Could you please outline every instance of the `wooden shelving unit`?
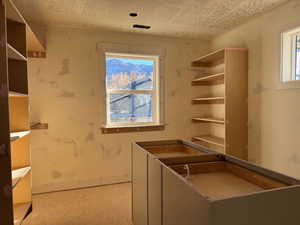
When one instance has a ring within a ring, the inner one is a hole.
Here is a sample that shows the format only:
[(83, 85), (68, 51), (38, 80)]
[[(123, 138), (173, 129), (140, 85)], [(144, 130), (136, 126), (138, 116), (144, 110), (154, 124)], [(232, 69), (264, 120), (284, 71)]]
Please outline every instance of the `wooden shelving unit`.
[(32, 209), (31, 176), (30, 137), (29, 110), (29, 105), (27, 64), (29, 52), (40, 52), (45, 55), (45, 49), (34, 34), (26, 21), (11, 0), (1, 0), (0, 13), (0, 32), (2, 45), (0, 47), (0, 82), (1, 86), (0, 91), (1, 95), (0, 102), (1, 107), (0, 114), (0, 168), (1, 172), (0, 183), (0, 225), (20, 225)]
[[(193, 141), (199, 144), (217, 151), (235, 156), (243, 159), (247, 159), (248, 153), (247, 147), (248, 141), (248, 130), (247, 126), (248, 118), (248, 106), (247, 102), (248, 94), (248, 54), (247, 49), (237, 49), (228, 48), (219, 50), (193, 60), (191, 64), (193, 68), (198, 68), (193, 71), (198, 71), (191, 83), (194, 88), (201, 89), (202, 92), (208, 90), (213, 93), (218, 93), (216, 98), (216, 94), (208, 95), (204, 97), (196, 97), (192, 99), (192, 104), (209, 104), (208, 109), (203, 107), (191, 121), (199, 123), (199, 135), (192, 137)], [(204, 126), (200, 123), (208, 123), (210, 127)]]

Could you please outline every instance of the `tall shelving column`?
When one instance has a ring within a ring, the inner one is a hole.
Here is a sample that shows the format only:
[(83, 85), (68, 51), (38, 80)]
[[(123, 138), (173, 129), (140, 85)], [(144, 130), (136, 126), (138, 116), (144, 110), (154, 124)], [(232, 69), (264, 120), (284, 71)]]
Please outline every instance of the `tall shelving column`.
[(248, 53), (247, 49), (235, 48), (237, 49), (225, 48), (211, 53), (202, 57), (195, 59), (192, 63), (192, 67), (198, 71), (192, 82), (192, 86), (197, 89), (199, 94), (192, 99), (193, 107), (199, 107), (199, 110), (192, 119), (192, 122), (199, 123), (199, 135), (192, 137), (192, 141), (204, 146), (225, 154), (229, 154), (246, 160), (248, 156), (248, 152), (247, 148), (248, 142), (248, 104), (247, 100), (248, 96)]
[(29, 99), (28, 88), (27, 60), (29, 55), (45, 56), (45, 49), (34, 34), (20, 13), (11, 0), (1, 0), (1, 32), (0, 30), (2, 44), (1, 49), (1, 72), (0, 76), (1, 86), (1, 97), (0, 101), (1, 105), (1, 112), (0, 141), (4, 151), (0, 155), (0, 168), (1, 174), (0, 181), (1, 187), (0, 198), (1, 202), (0, 207), (0, 225), (20, 225), (32, 209), (31, 172), (30, 145)]

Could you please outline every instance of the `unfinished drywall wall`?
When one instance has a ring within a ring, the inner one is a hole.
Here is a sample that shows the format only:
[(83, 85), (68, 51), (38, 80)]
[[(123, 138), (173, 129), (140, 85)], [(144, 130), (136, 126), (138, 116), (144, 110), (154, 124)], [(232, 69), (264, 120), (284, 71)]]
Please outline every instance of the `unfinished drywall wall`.
[(281, 32), (295, 27), (300, 26), (300, 2), (296, 0), (290, 2), (247, 23), (216, 38), (212, 42), (212, 48), (215, 49), (226, 47), (244, 47), (249, 48), (249, 160), (271, 169), (279, 171), (286, 174), (300, 178), (300, 153), (299, 149), (300, 143), (299, 135), (300, 131), (300, 107), (299, 103), (300, 93), (300, 89), (282, 89), (279, 81), (280, 71)]
[[(31, 144), (33, 172), (33, 192), (36, 193), (130, 181), (131, 142), (179, 138), (191, 138), (197, 131), (197, 125), (189, 126), (191, 124), (192, 110), (190, 104), (192, 98), (191, 77), (187, 68), (191, 59), (208, 51), (209, 46), (207, 41), (194, 41), (148, 36), (143, 35), (62, 28), (48, 28), (46, 32), (47, 46), (47, 59), (32, 59), (29, 63), (29, 81), (31, 116), (31, 121), (40, 121), (49, 123), (49, 130), (36, 130), (32, 132)], [(105, 115), (103, 82), (105, 78), (102, 72), (104, 63), (99, 57), (96, 47), (98, 42), (106, 42), (158, 47), (166, 50), (164, 81), (164, 98), (160, 100), (165, 102), (165, 121), (167, 125), (164, 131), (111, 134), (103, 134), (100, 129), (104, 122)]]

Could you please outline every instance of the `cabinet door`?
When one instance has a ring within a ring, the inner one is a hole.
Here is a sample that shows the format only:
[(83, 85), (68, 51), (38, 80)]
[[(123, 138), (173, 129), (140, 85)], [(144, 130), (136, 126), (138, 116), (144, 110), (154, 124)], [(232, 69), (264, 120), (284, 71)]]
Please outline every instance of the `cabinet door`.
[(142, 150), (140, 150), (138, 146), (134, 144), (133, 143), (132, 152), (132, 214), (133, 224), (136, 225), (148, 225), (147, 204), (147, 163), (148, 157), (147, 153)]
[(159, 161), (150, 157), (148, 159), (148, 213), (149, 221), (148, 225), (161, 225), (162, 215), (161, 216), (162, 210), (162, 199), (161, 192), (162, 194), (161, 185), (161, 175), (162, 167)]
[(203, 198), (185, 182), (167, 168), (163, 167), (162, 174), (162, 188), (163, 208), (162, 212), (163, 220), (163, 225), (209, 225), (209, 207), (207, 201)]

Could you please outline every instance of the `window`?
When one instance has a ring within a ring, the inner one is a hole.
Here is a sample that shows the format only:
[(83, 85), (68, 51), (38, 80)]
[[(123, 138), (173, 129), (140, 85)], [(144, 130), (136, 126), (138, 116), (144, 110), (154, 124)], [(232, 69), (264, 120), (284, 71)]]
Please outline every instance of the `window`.
[(158, 76), (159, 57), (157, 56), (135, 55), (129, 54), (105, 53), (106, 67), (106, 98), (107, 120), (107, 125), (112, 127), (116, 126), (120, 127), (125, 126), (152, 125), (159, 124), (159, 103), (158, 99), (159, 97)]
[(281, 78), (282, 82), (296, 81), (300, 80), (300, 28), (285, 32), (282, 35), (282, 74)]

